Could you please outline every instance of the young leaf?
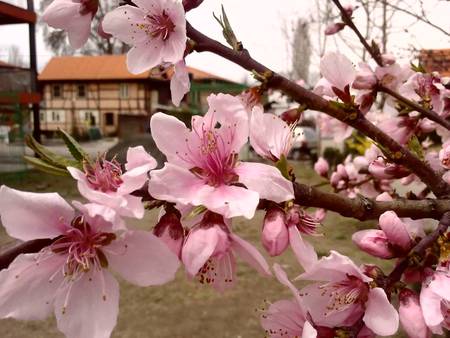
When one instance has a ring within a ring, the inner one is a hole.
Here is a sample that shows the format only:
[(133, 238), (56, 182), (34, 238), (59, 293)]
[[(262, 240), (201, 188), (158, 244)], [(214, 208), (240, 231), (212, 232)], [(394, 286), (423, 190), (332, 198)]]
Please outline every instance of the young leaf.
[(88, 154), (84, 151), (79, 143), (70, 135), (62, 129), (58, 129), (59, 133), (60, 132), (61, 136), (67, 147), (70, 152), (75, 159), (81, 162), (85, 160), (90, 163), (90, 159)]
[(413, 135), (410, 139), (408, 143), (408, 148), (422, 160), (424, 159), (424, 155), (422, 146), (416, 135)]
[(222, 14), (219, 19), (213, 12), (213, 16), (216, 20), (221, 26), (222, 28), (222, 32), (224, 37), (227, 42), (234, 50), (239, 51), (243, 49), (242, 43), (238, 40), (234, 33), (227, 16), (223, 6), (222, 4)]
[(53, 152), (39, 143), (30, 135), (26, 135), (25, 140), (26, 145), (31, 149), (39, 156), (41, 160), (53, 166), (58, 167), (64, 169), (69, 166), (76, 167), (80, 168), (82, 166), (81, 162), (75, 161), (68, 158), (64, 156), (59, 155)]
[(24, 159), (39, 170), (53, 175), (66, 176), (70, 176), (69, 172), (65, 169), (60, 168), (47, 163), (40, 159), (33, 157), (28, 156), (24, 156)]

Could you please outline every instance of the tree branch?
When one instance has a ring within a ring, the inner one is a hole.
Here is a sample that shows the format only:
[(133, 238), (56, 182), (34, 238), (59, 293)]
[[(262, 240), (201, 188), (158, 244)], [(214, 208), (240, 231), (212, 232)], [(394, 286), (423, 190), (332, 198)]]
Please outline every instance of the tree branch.
[(344, 23), (354, 31), (361, 43), (369, 53), (379, 66), (383, 66), (381, 55), (379, 50), (376, 50), (370, 46), (366, 40), (360, 32), (354, 23), (351, 17), (343, 7), (339, 0), (332, 0), (334, 3), (338, 8), (340, 10), (342, 19)]
[(19, 254), (28, 253), (34, 253), (39, 251), (43, 248), (51, 244), (54, 241), (50, 239), (36, 239), (38, 240), (33, 240), (25, 242), (22, 242), (0, 252), (0, 270), (8, 268), (11, 263)]
[(310, 109), (321, 111), (355, 128), (390, 151), (394, 162), (405, 166), (413, 172), (439, 197), (443, 197), (450, 196), (450, 186), (436, 173), (426, 164), (370, 122), (359, 112), (349, 112), (339, 108), (321, 97), (274, 72), (253, 59), (251, 57), (247, 50), (237, 51), (231, 49), (199, 32), (187, 22), (187, 33), (188, 37), (195, 41), (194, 49), (199, 52), (211, 52), (231, 61), (250, 71), (254, 71), (266, 77), (267, 81), (266, 85), (271, 88), (280, 90), (298, 102), (304, 104)]
[(380, 84), (377, 87), (379, 91), (383, 92), (393, 97), (407, 106), (412, 109), (421, 113), (422, 116), (427, 118), (439, 124), (444, 127), (448, 130), (450, 130), (450, 122), (444, 119), (435, 112), (431, 110), (426, 109), (419, 104), (408, 99), (404, 97), (398, 93)]

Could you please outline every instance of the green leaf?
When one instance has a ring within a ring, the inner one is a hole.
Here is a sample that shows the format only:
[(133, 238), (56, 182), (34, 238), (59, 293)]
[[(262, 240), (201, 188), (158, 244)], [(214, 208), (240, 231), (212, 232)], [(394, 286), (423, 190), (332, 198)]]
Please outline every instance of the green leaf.
[(66, 176), (70, 176), (69, 172), (65, 169), (60, 168), (47, 163), (40, 159), (33, 157), (28, 156), (24, 156), (24, 159), (39, 170), (53, 175)]
[(90, 159), (88, 154), (84, 151), (79, 143), (70, 135), (62, 129), (58, 129), (59, 132), (68, 149), (72, 155), (75, 159), (81, 162), (85, 160), (85, 161), (90, 162)]
[(425, 73), (426, 73), (426, 71), (422, 64), (419, 62), (416, 66), (414, 63), (410, 62), (411, 69), (416, 72)]
[(422, 160), (424, 159), (424, 155), (422, 146), (416, 135), (413, 135), (410, 139), (408, 143), (408, 148)]
[(227, 42), (234, 50), (239, 51), (243, 49), (242, 43), (238, 40), (232, 29), (224, 8), (223, 4), (221, 7), (222, 9), (222, 14), (219, 19), (213, 12), (213, 16), (216, 20), (221, 26), (222, 28), (222, 32), (224, 37)]
[(80, 168), (82, 167), (82, 163), (78, 161), (71, 160), (71, 159), (64, 156), (59, 155), (53, 152), (39, 143), (30, 135), (26, 135), (25, 142), (29, 148), (33, 150), (43, 161), (53, 166), (59, 167), (64, 169), (69, 166)]

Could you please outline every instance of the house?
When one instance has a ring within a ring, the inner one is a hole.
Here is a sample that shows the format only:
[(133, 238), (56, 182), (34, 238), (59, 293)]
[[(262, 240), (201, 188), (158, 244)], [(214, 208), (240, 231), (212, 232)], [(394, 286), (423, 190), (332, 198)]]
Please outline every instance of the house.
[(126, 67), (126, 55), (105, 55), (103, 56), (68, 56), (52, 58), (40, 74), (38, 78), (43, 95), (40, 120), (42, 133), (51, 136), (59, 127), (78, 135), (86, 133), (93, 129), (99, 130), (104, 135), (117, 135), (121, 137), (145, 132), (148, 128), (150, 115), (158, 111), (167, 112), (190, 119), (190, 114), (203, 112), (207, 109), (206, 98), (212, 92), (224, 92), (237, 94), (246, 88), (245, 86), (188, 66), (191, 79), (191, 91), (183, 100), (180, 108), (173, 107), (170, 97), (170, 78), (173, 73), (172, 68), (165, 72), (147, 71), (137, 75), (129, 73)]
[(427, 72), (431, 72), (435, 71), (440, 73), (443, 76), (450, 76), (450, 49), (434, 49), (430, 50), (421, 50), (419, 56), (419, 60), (421, 64)]

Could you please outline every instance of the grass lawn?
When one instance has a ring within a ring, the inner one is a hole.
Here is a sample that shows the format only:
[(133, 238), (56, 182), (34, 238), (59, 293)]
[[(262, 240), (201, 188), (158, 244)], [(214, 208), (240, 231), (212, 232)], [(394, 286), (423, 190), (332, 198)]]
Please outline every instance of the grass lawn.
[[(259, 324), (260, 309), (264, 306), (264, 300), (275, 301), (284, 298), (291, 298), (289, 291), (274, 279), (263, 278), (243, 263), (238, 265), (238, 283), (234, 289), (221, 295), (210, 288), (187, 280), (181, 268), (178, 274), (176, 280), (161, 287), (140, 288), (121, 281), (120, 310), (118, 322), (112, 336), (127, 338), (162, 337), (263, 337), (264, 333)], [(351, 257), (358, 263), (363, 261), (379, 263), (383, 267), (388, 267), (393, 263), (376, 260), (356, 250), (351, 241), (351, 234), (356, 230), (369, 227), (371, 223), (357, 221), (341, 217), (333, 213), (329, 213), (324, 223), (324, 236), (311, 239), (320, 255), (326, 255), (331, 247)], [(55, 177), (34, 170), (26, 173), (0, 174), (0, 183), (17, 189), (40, 192), (56, 191), (69, 200), (81, 199), (77, 192), (75, 183), (71, 178)], [(0, 321), (0, 338), (44, 338), (63, 337), (56, 328), (56, 324), (53, 318), (46, 321), (22, 322), (8, 319)], [(260, 230), (264, 214), (259, 211), (253, 220), (237, 219), (234, 223), (234, 228), (237, 233), (262, 249), (259, 243)], [(269, 263), (280, 262), (292, 278), (302, 272), (290, 251), (289, 251), (281, 257), (269, 259)], [(320, 182), (320, 178), (306, 165), (297, 165), (296, 169), (298, 180), (310, 184)], [(152, 211), (147, 214), (144, 221), (133, 222), (132, 226), (149, 229), (155, 224), (156, 212)], [(11, 241), (0, 226), (0, 246)]]

